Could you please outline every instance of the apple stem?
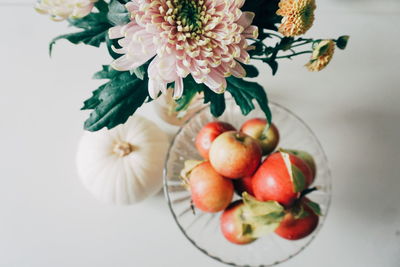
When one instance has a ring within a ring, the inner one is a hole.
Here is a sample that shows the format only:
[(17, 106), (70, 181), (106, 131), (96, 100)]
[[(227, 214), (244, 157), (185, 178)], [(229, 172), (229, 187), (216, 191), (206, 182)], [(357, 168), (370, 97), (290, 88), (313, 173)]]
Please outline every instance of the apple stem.
[(235, 136), (236, 140), (239, 140), (237, 141), (243, 142), (245, 139), (245, 137), (239, 133), (238, 132)]
[(309, 194), (314, 191), (318, 190), (318, 187), (311, 187), (313, 188), (308, 188), (302, 191), (300, 196), (299, 199), (301, 199), (305, 196)]

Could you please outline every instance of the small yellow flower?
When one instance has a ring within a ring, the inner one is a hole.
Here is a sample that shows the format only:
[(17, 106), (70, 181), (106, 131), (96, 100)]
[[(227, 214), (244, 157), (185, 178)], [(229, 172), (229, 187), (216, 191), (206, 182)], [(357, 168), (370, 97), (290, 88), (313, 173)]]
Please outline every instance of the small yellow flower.
[(308, 31), (312, 27), (314, 20), (314, 11), (316, 8), (315, 0), (281, 0), (279, 4), (279, 8), (276, 14), (282, 16), (282, 22), (279, 28), (279, 32), (285, 36), (296, 36), (301, 35)]
[(335, 48), (335, 44), (333, 40), (324, 40), (320, 42), (314, 47), (311, 59), (305, 66), (307, 67), (309, 71), (313, 71), (314, 72), (319, 71), (323, 69), (328, 65), (332, 58), (334, 53)]

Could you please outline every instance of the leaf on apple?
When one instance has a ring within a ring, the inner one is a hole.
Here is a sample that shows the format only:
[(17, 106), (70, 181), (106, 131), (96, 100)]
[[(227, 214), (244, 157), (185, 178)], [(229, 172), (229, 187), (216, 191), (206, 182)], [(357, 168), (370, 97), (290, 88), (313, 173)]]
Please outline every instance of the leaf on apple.
[(304, 190), (306, 186), (306, 179), (304, 175), (300, 169), (291, 163), (290, 158), (290, 154), (282, 151), (281, 149), (280, 152), (284, 161), (286, 167), (290, 176), (290, 178), (293, 184), (293, 189), (295, 193), (296, 193), (300, 192)]
[(310, 200), (306, 202), (307, 206), (316, 214), (319, 216), (322, 216), (321, 208), (320, 208), (319, 204)]
[(253, 223), (243, 224), (243, 235), (245, 235), (249, 236), (253, 238), (259, 238), (267, 235), (271, 233), (276, 230), (276, 229), (279, 225), (279, 221), (275, 223), (266, 224), (262, 223)]
[(181, 171), (180, 173), (180, 177), (187, 188), (189, 188), (190, 174), (197, 166), (204, 162), (205, 161), (193, 160), (186, 160), (184, 163), (184, 167)]
[(294, 165), (292, 165), (292, 179), (294, 187), (294, 192), (298, 193), (304, 190), (306, 186), (306, 179), (303, 173), (299, 168)]
[(309, 216), (309, 213), (305, 210), (303, 205), (295, 205), (291, 210), (291, 212), (293, 215), (295, 219), (301, 219), (306, 217)]
[(242, 227), (243, 235), (249, 235), (254, 238), (264, 236), (274, 231), (279, 225), (284, 216), (284, 208), (278, 202), (274, 201), (270, 201), (262, 202), (257, 200), (246, 192), (242, 194), (244, 205), (242, 209), (242, 214), (241, 214), (243, 222)]
[(243, 223), (242, 226), (242, 234), (243, 236), (252, 235), (253, 231), (252, 226), (249, 224)]
[[(291, 154), (297, 157), (298, 157), (304, 161), (305, 161), (312, 171), (312, 172), (316, 172), (316, 165), (315, 161), (313, 157), (310, 153), (307, 152), (302, 150), (286, 149), (280, 148), (279, 151)], [(314, 174), (315, 176), (315, 173)]]
[(273, 213), (279, 213), (284, 211), (284, 208), (278, 202), (274, 201), (264, 201), (266, 202), (259, 201), (250, 195), (246, 192), (243, 192), (242, 197), (246, 208), (250, 211), (253, 216), (259, 216), (268, 214)]

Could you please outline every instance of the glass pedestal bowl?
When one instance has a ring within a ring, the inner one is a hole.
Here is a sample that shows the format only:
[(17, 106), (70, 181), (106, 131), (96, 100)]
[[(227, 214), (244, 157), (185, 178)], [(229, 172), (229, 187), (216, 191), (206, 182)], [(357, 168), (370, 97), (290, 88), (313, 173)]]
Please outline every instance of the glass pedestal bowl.
[(225, 112), (218, 120), (210, 114), (209, 107), (205, 107), (193, 116), (177, 133), (171, 144), (165, 165), (164, 174), (164, 190), (171, 212), (178, 226), (191, 243), (207, 255), (223, 263), (234, 266), (273, 266), (283, 262), (295, 256), (308, 246), (318, 233), (323, 224), (328, 212), (331, 196), (331, 177), (326, 156), (317, 138), (306, 124), (289, 110), (277, 104), (271, 103), (270, 107), (272, 111), (274, 123), (280, 131), (280, 140), (279, 147), (283, 148), (303, 150), (309, 152), (314, 158), (317, 168), (317, 175), (313, 186), (317, 186), (318, 190), (308, 195), (310, 199), (320, 204), (322, 213), (318, 228), (310, 235), (297, 241), (288, 241), (272, 233), (247, 245), (236, 245), (228, 242), (221, 233), (219, 221), (222, 213), (205, 213), (197, 209), (194, 214), (191, 208), (191, 198), (190, 193), (184, 186), (180, 178), (180, 172), (184, 165), (185, 160), (192, 159), (202, 160), (194, 145), (194, 140), (198, 132), (206, 123), (216, 120), (228, 122), (238, 129), (246, 120), (256, 117), (266, 117), (259, 108), (255, 110), (247, 116), (243, 116), (233, 100), (227, 102), (227, 107)]

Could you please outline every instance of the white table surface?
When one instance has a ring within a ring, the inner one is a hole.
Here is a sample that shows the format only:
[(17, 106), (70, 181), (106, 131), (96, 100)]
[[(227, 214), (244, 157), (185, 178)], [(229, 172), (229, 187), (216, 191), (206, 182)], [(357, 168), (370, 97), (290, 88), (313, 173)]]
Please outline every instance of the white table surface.
[[(7, 1), (0, 0), (0, 79), (0, 171), (0, 266), (69, 267), (138, 267), (157, 266), (186, 267), (223, 266), (205, 256), (187, 241), (173, 221), (162, 193), (137, 206), (125, 207), (108, 206), (94, 200), (83, 188), (77, 176), (74, 162), (77, 145), (87, 113), (79, 111), (83, 101), (100, 82), (91, 80), (91, 75), (109, 60), (104, 50), (85, 46), (75, 46), (63, 41), (56, 46), (52, 60), (47, 56), (47, 43), (53, 36), (69, 31), (64, 23), (54, 23), (33, 11), (28, 1)], [(319, 235), (304, 252), (281, 266), (323, 266), (327, 267), (380, 266), (400, 267), (400, 104), (400, 6), (397, 2), (375, 1), (376, 5), (363, 1), (346, 1), (320, 0), (315, 24), (308, 36), (334, 37), (343, 33), (352, 35), (348, 50), (337, 52), (331, 65), (321, 73), (309, 73), (302, 67), (308, 56), (282, 62), (278, 76), (273, 77), (265, 66), (259, 81), (265, 85), (272, 100), (284, 105), (302, 117), (313, 129), (322, 143), (330, 160), (334, 178), (333, 202), (325, 225)], [(139, 112), (159, 122), (149, 106)], [(166, 124), (159, 124), (167, 130)]]

